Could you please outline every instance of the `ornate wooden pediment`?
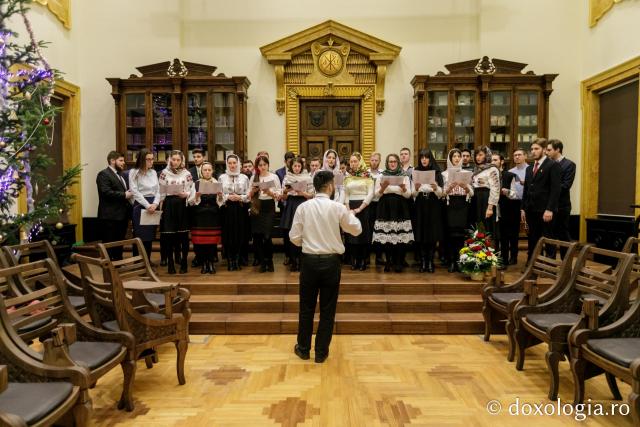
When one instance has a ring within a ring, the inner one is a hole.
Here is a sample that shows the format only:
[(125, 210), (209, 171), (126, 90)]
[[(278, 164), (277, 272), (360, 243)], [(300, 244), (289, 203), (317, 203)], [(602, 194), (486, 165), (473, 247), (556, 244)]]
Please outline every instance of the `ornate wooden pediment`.
[(327, 97), (339, 86), (369, 85), (375, 87), (376, 112), (381, 113), (384, 109), (384, 86), (387, 66), (397, 57), (401, 49), (400, 47), (331, 20), (320, 24), (264, 46), (260, 49), (262, 54), (275, 68), (277, 88), (276, 105), (279, 114), (284, 113), (288, 85), (295, 86), (307, 85), (326, 86)]

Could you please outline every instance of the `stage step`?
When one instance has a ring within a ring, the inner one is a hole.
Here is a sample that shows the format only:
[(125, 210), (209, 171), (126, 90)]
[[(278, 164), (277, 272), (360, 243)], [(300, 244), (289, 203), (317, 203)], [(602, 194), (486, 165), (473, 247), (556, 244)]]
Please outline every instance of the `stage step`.
[[(483, 319), (481, 313), (337, 313), (335, 323), (334, 332), (338, 334), (480, 334), (483, 330)], [(193, 313), (190, 324), (190, 334), (297, 334), (298, 318), (298, 313)], [(317, 327), (318, 320), (317, 315), (313, 327)]]
[[(397, 295), (370, 295), (366, 294), (358, 295), (341, 294), (338, 301), (337, 313), (447, 313), (464, 312), (479, 313), (482, 305), (482, 299), (480, 295), (413, 295), (409, 294)], [(297, 313), (299, 306), (299, 297), (295, 295), (192, 295), (190, 305), (193, 313)]]

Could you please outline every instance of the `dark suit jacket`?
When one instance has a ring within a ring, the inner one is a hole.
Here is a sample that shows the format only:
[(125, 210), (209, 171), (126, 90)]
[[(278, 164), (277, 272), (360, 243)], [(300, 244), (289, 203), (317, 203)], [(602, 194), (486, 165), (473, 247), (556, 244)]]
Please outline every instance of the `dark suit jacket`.
[(548, 210), (555, 212), (558, 210), (558, 204), (561, 188), (561, 172), (559, 163), (547, 157), (539, 166), (537, 173), (533, 177), (533, 171), (535, 163), (531, 165), (526, 169), (523, 196), (523, 207), (524, 211), (541, 212)]
[[(506, 170), (505, 170), (501, 172), (501, 190), (504, 189), (510, 190), (511, 188), (512, 180), (517, 179), (516, 175)], [(509, 201), (510, 199), (501, 192), (500, 197), (500, 203), (502, 204)]]
[(124, 186), (114, 171), (107, 167), (107, 168), (99, 172), (96, 179), (99, 199), (98, 212), (98, 218), (112, 220), (126, 220), (129, 218), (131, 205), (126, 198), (127, 185), (127, 179)]
[(199, 179), (197, 172), (197, 168), (196, 166), (192, 166), (189, 170), (190, 174), (191, 172), (192, 178), (194, 183), (198, 181)]
[(560, 165), (561, 173), (561, 190), (558, 204), (558, 208), (562, 210), (571, 210), (570, 192), (575, 176), (576, 171), (576, 167), (575, 163), (565, 157), (558, 164)]
[(284, 178), (286, 174), (286, 167), (282, 167), (282, 168), (276, 170), (275, 173), (279, 178), (280, 180), (281, 185), (282, 185)]

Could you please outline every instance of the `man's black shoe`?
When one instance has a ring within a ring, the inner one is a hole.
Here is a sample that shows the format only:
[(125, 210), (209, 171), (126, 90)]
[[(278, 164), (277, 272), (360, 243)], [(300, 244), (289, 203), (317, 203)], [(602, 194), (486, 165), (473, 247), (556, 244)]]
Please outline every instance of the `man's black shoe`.
[(310, 359), (310, 354), (307, 350), (307, 352), (302, 351), (298, 345), (296, 344), (294, 347), (294, 352), (299, 358), (303, 360), (307, 360)]
[(323, 355), (316, 354), (315, 357), (315, 363), (322, 363), (327, 359), (329, 354), (328, 353)]

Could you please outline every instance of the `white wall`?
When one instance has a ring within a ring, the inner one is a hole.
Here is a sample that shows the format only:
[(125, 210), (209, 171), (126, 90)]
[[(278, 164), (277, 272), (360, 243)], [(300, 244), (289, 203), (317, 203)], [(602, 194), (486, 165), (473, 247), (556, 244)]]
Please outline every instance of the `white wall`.
[[(627, 1), (614, 7), (593, 31), (588, 29), (586, 0), (449, 0), (398, 0), (385, 2), (330, 0), (320, 2), (308, 0), (238, 0), (231, 2), (219, 0), (83, 0), (73, 2), (73, 30), (68, 32), (43, 10), (32, 12), (38, 37), (55, 42), (47, 54), (82, 89), (82, 162), (87, 163), (83, 177), (83, 215), (96, 216), (97, 198), (94, 181), (97, 171), (104, 167), (106, 153), (115, 147), (114, 104), (105, 77), (127, 77), (138, 66), (177, 58), (218, 66), (218, 71), (229, 75), (245, 75), (250, 79), (248, 131), (250, 156), (264, 148), (271, 152), (276, 167), (284, 152), (284, 118), (275, 111), (275, 82), (273, 69), (260, 54), (259, 47), (328, 19), (332, 19), (401, 46), (401, 54), (388, 70), (385, 94), (386, 106), (384, 114), (377, 116), (377, 150), (387, 153), (413, 143), (413, 102), (410, 81), (415, 74), (431, 74), (444, 69), (444, 64), (476, 58), (482, 55), (527, 63), (535, 73), (558, 73), (551, 98), (550, 135), (565, 141), (566, 155), (580, 164), (580, 120), (579, 83), (583, 78), (639, 54), (633, 42), (640, 34), (638, 1)], [(573, 191), (574, 213), (578, 213), (579, 185), (577, 180)]]

